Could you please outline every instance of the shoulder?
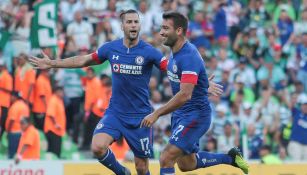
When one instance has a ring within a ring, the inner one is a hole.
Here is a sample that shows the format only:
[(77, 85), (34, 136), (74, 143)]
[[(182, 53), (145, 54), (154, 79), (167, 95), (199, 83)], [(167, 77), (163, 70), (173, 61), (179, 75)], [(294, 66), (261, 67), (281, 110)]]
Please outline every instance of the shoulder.
[(159, 52), (161, 52), (149, 43), (142, 40), (140, 40), (140, 49), (146, 49), (146, 51)]
[(113, 47), (117, 47), (121, 45), (122, 43), (122, 39), (116, 39), (118, 40), (114, 40), (112, 41), (106, 42), (100, 45), (99, 50), (100, 48), (104, 48), (109, 47), (107, 48)]
[(193, 44), (189, 43), (187, 43), (180, 54), (178, 55), (183, 59), (179, 59), (187, 62), (193, 61), (191, 62), (196, 62), (200, 63), (204, 61), (203, 60), (197, 49)]

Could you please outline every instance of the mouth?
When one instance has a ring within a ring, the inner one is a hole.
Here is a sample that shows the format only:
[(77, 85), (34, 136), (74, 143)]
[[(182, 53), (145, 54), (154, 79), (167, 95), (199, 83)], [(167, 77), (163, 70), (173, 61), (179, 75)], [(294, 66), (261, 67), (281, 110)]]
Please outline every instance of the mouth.
[(137, 34), (137, 30), (132, 30), (131, 29), (130, 34), (136, 35)]

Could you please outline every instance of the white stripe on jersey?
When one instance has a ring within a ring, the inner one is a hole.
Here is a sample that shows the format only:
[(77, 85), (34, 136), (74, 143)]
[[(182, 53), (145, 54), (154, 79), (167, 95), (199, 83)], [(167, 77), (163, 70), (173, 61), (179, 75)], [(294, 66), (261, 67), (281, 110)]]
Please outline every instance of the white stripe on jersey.
[(182, 74), (188, 74), (197, 75), (197, 73), (192, 71), (183, 71)]

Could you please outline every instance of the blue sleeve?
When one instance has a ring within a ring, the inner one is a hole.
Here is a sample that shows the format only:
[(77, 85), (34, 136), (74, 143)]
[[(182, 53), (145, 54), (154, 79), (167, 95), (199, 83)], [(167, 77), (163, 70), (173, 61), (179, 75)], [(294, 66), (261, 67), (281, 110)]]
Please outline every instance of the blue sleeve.
[(292, 21), (291, 24), (289, 27), (289, 32), (292, 33), (294, 32), (294, 25)]
[(167, 62), (167, 60), (165, 56), (158, 50), (154, 48), (152, 48), (149, 53), (149, 57), (151, 58), (153, 62), (156, 67), (163, 71), (166, 70)]
[(104, 44), (97, 49), (96, 54), (94, 52), (93, 56), (92, 56), (95, 61), (99, 63), (102, 63), (108, 59), (108, 53), (110, 49), (110, 43), (106, 43)]
[(178, 63), (179, 68), (182, 72), (181, 79), (181, 83), (188, 83), (197, 84), (198, 76), (200, 73), (203, 63), (195, 54), (193, 55), (185, 55)]
[(295, 107), (294, 106), (291, 110), (292, 114), (292, 116), (294, 119), (298, 116), (299, 110)]

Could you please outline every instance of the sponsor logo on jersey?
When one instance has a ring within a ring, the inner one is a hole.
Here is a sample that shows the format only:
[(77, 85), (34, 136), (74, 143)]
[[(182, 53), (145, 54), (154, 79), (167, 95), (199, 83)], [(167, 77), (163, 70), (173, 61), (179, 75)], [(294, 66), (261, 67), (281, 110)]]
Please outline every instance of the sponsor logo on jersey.
[(118, 73), (125, 74), (140, 75), (142, 74), (142, 66), (133, 65), (123, 64), (114, 64), (112, 65), (113, 71), (113, 72)]
[(144, 62), (144, 57), (140, 56), (137, 56), (135, 59), (135, 63), (138, 65), (142, 65)]
[(118, 64), (113, 64), (113, 67), (112, 65), (113, 69), (114, 72), (119, 72), (120, 70), (120, 65)]
[(103, 128), (104, 124), (102, 123), (98, 123), (96, 127), (96, 129), (100, 129)]
[(112, 57), (113, 61), (115, 58), (115, 60), (119, 60), (119, 55), (113, 55)]
[(173, 64), (172, 69), (175, 74), (178, 70), (178, 68), (176, 64)]

